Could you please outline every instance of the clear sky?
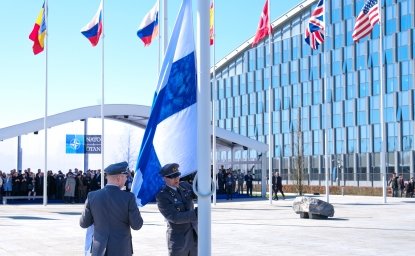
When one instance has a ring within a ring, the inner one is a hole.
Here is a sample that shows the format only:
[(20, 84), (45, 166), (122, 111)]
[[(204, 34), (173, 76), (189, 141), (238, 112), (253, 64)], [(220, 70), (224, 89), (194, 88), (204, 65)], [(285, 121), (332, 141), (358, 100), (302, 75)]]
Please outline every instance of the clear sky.
[[(98, 46), (92, 47), (87, 39), (80, 33), (80, 29), (90, 21), (98, 9), (100, 0), (49, 0), (48, 43), (48, 114), (50, 115), (81, 107), (100, 104), (101, 100), (101, 70), (102, 38)], [(0, 21), (3, 25), (0, 43), (0, 128), (43, 117), (45, 97), (45, 51), (35, 56), (32, 51), (32, 42), (28, 38), (43, 3), (43, 0), (14, 0), (12, 1), (0, 1)], [(156, 0), (134, 0), (111, 1), (105, 0), (105, 13), (104, 66), (105, 104), (134, 104), (151, 105), (157, 80), (158, 60), (158, 40), (145, 48), (136, 35), (141, 20), (154, 4)], [(265, 0), (215, 0), (216, 62), (225, 56), (255, 34), (259, 19)], [(51, 132), (50, 141), (59, 141), (55, 150), (49, 149), (48, 168), (65, 170), (69, 168), (82, 167), (82, 161), (64, 155), (65, 163), (58, 161), (65, 150), (65, 145), (60, 145), (66, 134), (82, 133), (82, 128), (76, 128), (79, 124), (61, 126), (59, 131)], [(43, 168), (43, 136), (29, 135), (21, 139), (24, 152), (23, 169), (28, 168)], [(16, 138), (0, 142), (0, 170), (7, 171), (16, 167)], [(117, 145), (117, 138), (125, 136), (126, 127), (106, 122), (106, 132), (113, 134), (109, 142), (111, 147), (105, 154), (105, 165), (120, 159), (112, 157), (122, 145)], [(303, 1), (297, 0), (282, 1), (274, 0), (271, 4), (271, 22)], [(181, 1), (177, 0), (168, 0), (168, 26), (171, 33)], [(95, 157), (90, 163), (91, 168), (99, 168), (101, 162)], [(194, 24), (196, 24), (196, 9), (198, 1), (193, 1), (194, 17)], [(100, 128), (88, 132), (99, 134)], [(134, 128), (133, 132), (142, 133)]]

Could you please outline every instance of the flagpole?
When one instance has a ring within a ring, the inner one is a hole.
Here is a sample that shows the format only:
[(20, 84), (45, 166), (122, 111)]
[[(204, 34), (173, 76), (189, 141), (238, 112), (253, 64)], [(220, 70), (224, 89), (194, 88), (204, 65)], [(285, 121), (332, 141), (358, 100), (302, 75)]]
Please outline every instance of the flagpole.
[(382, 8), (381, 1), (378, 0), (379, 16), (379, 28), (380, 32), (379, 43), (379, 51), (380, 59), (379, 57), (380, 64), (379, 62), (380, 82), (380, 117), (381, 127), (382, 141), (381, 146), (382, 144), (381, 153), (381, 167), (383, 187), (383, 203), (387, 203), (387, 190), (386, 186), (387, 182), (387, 176), (386, 178), (387, 172), (385, 163), (386, 157), (386, 132), (384, 120), (384, 85), (383, 78), (384, 80), (383, 67), (383, 44), (382, 40), (383, 40), (382, 12)]
[(163, 0), (163, 48), (163, 55), (165, 54), (167, 49), (168, 43), (168, 11), (167, 0)]
[(270, 63), (269, 72), (270, 76), (269, 78), (270, 80), (268, 92), (269, 93), (268, 106), (268, 117), (269, 121), (268, 125), (269, 133), (268, 131), (269, 153), (268, 162), (269, 168), (268, 173), (269, 179), (268, 184), (269, 182), (269, 203), (272, 204), (272, 164), (273, 152), (272, 147), (273, 143), (272, 138), (273, 138), (272, 133), (272, 75), (273, 59), (272, 42), (271, 44), (272, 38), (272, 29), (270, 11), (271, 11), (270, 4), (271, 0), (268, 0), (268, 8), (269, 30), (269, 43), (270, 59)]
[[(43, 180), (44, 184), (43, 185), (43, 206), (47, 206), (48, 195), (47, 194), (47, 140), (48, 142), (47, 135), (47, 127), (48, 105), (48, 29), (46, 29), (46, 33), (45, 66), (45, 103), (44, 124), (44, 129), (45, 135), (44, 140), (44, 175)], [(48, 26), (48, 0), (45, 0), (45, 7), (44, 11), (45, 19), (46, 26)]]
[(156, 78), (157, 77), (158, 77), (160, 73), (161, 65), (160, 61), (161, 57), (161, 34), (160, 27), (161, 29), (164, 25), (165, 24), (161, 25), (160, 22), (161, 15), (160, 4), (161, 4), (160, 0), (158, 0), (158, 20), (159, 24), (158, 39), (158, 69)]
[[(216, 192), (217, 168), (216, 143), (216, 118), (215, 109), (216, 105), (215, 103), (217, 91), (216, 88), (216, 61), (215, 57), (216, 51), (216, 34), (214, 22), (213, 23), (213, 41), (214, 39), (213, 46), (213, 85), (212, 94), (213, 92), (212, 99), (212, 152), (213, 169), (212, 167), (213, 180), (215, 184), (215, 188), (213, 190), (213, 204), (216, 205), (217, 196)], [(213, 21), (215, 21), (215, 0), (212, 0), (213, 10)]]
[(197, 80), (198, 84), (197, 97), (197, 159), (198, 181), (198, 191), (200, 195), (206, 195), (198, 197), (198, 231), (198, 256), (211, 256), (211, 207), (210, 203), (211, 199), (211, 178), (209, 164), (210, 166), (210, 139), (209, 124), (210, 120), (209, 107), (209, 93), (210, 74), (209, 70), (210, 66), (209, 25), (209, 1), (203, 0), (199, 0), (197, 8), (197, 22), (196, 29), (197, 35), (196, 39), (197, 65)]
[[(329, 167), (330, 163), (329, 154), (328, 136), (329, 126), (328, 128), (329, 121), (328, 123), (329, 117), (328, 91), (327, 74), (327, 68), (324, 73), (324, 78), (325, 98), (326, 100), (325, 105), (326, 109), (325, 132), (325, 184), (326, 198), (326, 202), (329, 203)], [(325, 45), (323, 48), (323, 54), (324, 56), (323, 61), (324, 61), (323, 65), (323, 69), (325, 69), (327, 63), (327, 58), (328, 54), (327, 53)], [(324, 14), (325, 16), (326, 8), (326, 1), (324, 1)], [(327, 30), (326, 28), (325, 19), (324, 21), (324, 26), (325, 34), (324, 32), (325, 35)]]
[(104, 150), (105, 146), (104, 141), (105, 134), (104, 127), (104, 51), (105, 33), (105, 29), (104, 16), (105, 18), (104, 11), (104, 4), (105, 0), (102, 0), (102, 48), (101, 79), (101, 129), (102, 133), (101, 138), (101, 161), (102, 159), (101, 166), (101, 188), (103, 188), (105, 184), (103, 183), (105, 182), (104, 177), (105, 176), (104, 171)]

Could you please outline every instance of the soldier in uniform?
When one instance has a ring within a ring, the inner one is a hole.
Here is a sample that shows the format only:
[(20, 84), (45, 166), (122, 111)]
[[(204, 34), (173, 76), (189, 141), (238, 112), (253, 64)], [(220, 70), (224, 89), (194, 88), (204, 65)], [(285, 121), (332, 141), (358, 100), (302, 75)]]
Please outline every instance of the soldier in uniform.
[(169, 255), (172, 256), (197, 256), (197, 210), (194, 206), (193, 199), (196, 197), (189, 183), (185, 182), (180, 182), (179, 178), (181, 174), (179, 170), (179, 165), (175, 163), (170, 164), (167, 164), (161, 168), (160, 173), (166, 184), (156, 196), (157, 204), (160, 211), (167, 221), (167, 239)]
[(114, 255), (121, 256), (131, 256), (133, 253), (131, 229), (138, 230), (143, 226), (143, 220), (136, 203), (136, 199), (133, 193), (127, 193), (120, 189), (125, 185), (128, 165), (126, 161), (121, 163), (113, 164), (109, 166), (104, 170), (107, 175), (108, 181), (107, 185), (103, 188), (89, 193), (80, 220), (80, 227), (87, 228), (94, 224), (94, 231), (91, 250), (92, 256), (110, 256)]

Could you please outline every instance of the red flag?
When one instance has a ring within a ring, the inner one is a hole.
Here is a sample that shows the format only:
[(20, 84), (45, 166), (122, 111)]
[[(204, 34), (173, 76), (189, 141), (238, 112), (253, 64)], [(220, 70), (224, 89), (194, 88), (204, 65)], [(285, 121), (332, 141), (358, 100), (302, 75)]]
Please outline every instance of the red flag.
[(258, 26), (258, 27), (252, 46), (254, 46), (259, 42), (265, 37), (270, 34), (271, 34), (271, 26), (269, 16), (268, 4), (268, 0), (266, 0), (263, 10), (261, 14), (260, 20)]

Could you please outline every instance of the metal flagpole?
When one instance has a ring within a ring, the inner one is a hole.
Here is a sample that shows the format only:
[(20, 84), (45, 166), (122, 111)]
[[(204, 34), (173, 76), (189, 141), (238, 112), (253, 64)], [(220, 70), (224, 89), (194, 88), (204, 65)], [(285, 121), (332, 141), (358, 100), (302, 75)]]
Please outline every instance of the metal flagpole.
[[(215, 187), (213, 191), (213, 204), (216, 205), (216, 199), (217, 193), (216, 195), (217, 166), (216, 145), (216, 118), (215, 109), (216, 105), (215, 103), (217, 91), (216, 88), (216, 63), (215, 54), (216, 46), (215, 48), (216, 42), (216, 35), (215, 26), (213, 22), (213, 36), (214, 40), (213, 45), (213, 87), (212, 91), (213, 95), (212, 96), (212, 157), (213, 167), (212, 169), (213, 179), (215, 183)], [(213, 21), (215, 21), (215, 0), (212, 0), (213, 10)]]
[(168, 11), (167, 0), (163, 0), (163, 36), (163, 47), (164, 47), (163, 51), (163, 55), (164, 55), (167, 49), (168, 43)]
[[(161, 55), (161, 35), (160, 28), (163, 26), (160, 23), (160, 17), (161, 11), (160, 4), (160, 0), (158, 0), (158, 20), (159, 24), (158, 41), (158, 65), (157, 76), (155, 77), (158, 77), (160, 73), (160, 69), (161, 67), (160, 63)], [(164, 27), (164, 24), (163, 25)]]
[(197, 62), (197, 132), (197, 153), (198, 187), (199, 194), (204, 196), (198, 196), (198, 231), (198, 256), (211, 256), (211, 194), (212, 186), (210, 171), (210, 137), (209, 124), (210, 120), (209, 107), (209, 93), (210, 74), (209, 67), (210, 69), (209, 22), (209, 1), (203, 0), (199, 0), (197, 8), (196, 42)]
[(269, 129), (268, 134), (269, 153), (268, 162), (269, 169), (268, 173), (269, 179), (269, 203), (272, 204), (272, 170), (273, 148), (272, 123), (272, 72), (273, 62), (272, 39), (272, 31), (270, 11), (271, 10), (270, 5), (271, 0), (268, 0), (268, 17), (270, 25), (269, 38), (270, 63), (269, 70), (270, 77), (269, 78), (270, 80), (268, 92), (269, 93), (268, 106), (268, 117), (269, 121), (268, 128)]
[(103, 188), (105, 184), (104, 183), (104, 175), (105, 177), (104, 170), (104, 151), (105, 146), (104, 141), (105, 141), (104, 122), (104, 55), (105, 29), (104, 16), (105, 18), (104, 11), (104, 0), (102, 0), (102, 52), (101, 79), (101, 129), (102, 133), (101, 138), (101, 160), (102, 158), (101, 167), (101, 188)]
[(383, 44), (382, 40), (383, 40), (382, 12), (382, 8), (381, 1), (378, 0), (379, 16), (379, 26), (380, 30), (379, 45), (379, 51), (380, 59), (379, 57), (380, 64), (379, 62), (380, 78), (380, 119), (381, 127), (382, 141), (381, 146), (382, 144), (381, 153), (381, 167), (383, 187), (383, 203), (387, 203), (387, 190), (386, 186), (387, 182), (387, 178), (386, 176), (387, 172), (385, 163), (386, 153), (386, 132), (384, 120), (384, 85), (383, 78), (384, 80), (383, 67)]
[[(44, 129), (45, 135), (44, 140), (44, 172), (43, 183), (44, 181), (43, 188), (43, 205), (47, 207), (47, 199), (48, 201), (47, 192), (47, 140), (47, 127), (48, 105), (48, 29), (46, 29), (46, 33), (45, 66), (45, 103), (44, 124)], [(46, 26), (48, 26), (48, 0), (45, 0), (45, 6), (44, 11)]]
[[(326, 106), (325, 131), (325, 182), (326, 198), (326, 202), (329, 203), (329, 192), (330, 194), (329, 187), (329, 164), (330, 166), (329, 152), (328, 133), (329, 129), (328, 125), (329, 115), (328, 93), (327, 70), (325, 70), (324, 75), (324, 87), (325, 95), (326, 103), (325, 101)], [(323, 49), (324, 58), (323, 69), (326, 67), (327, 61), (328, 52), (326, 50), (326, 46), (324, 46)], [(324, 3), (324, 14), (325, 16), (326, 8), (326, 0)], [(327, 32), (325, 22), (324, 25), (324, 29), (326, 33), (326, 30)]]

